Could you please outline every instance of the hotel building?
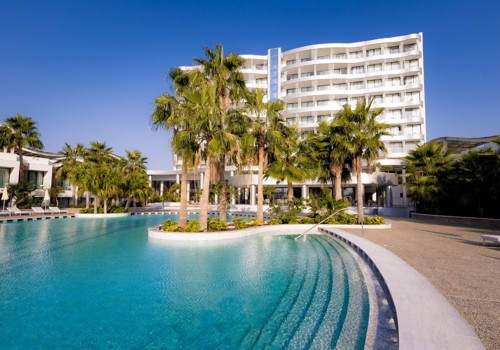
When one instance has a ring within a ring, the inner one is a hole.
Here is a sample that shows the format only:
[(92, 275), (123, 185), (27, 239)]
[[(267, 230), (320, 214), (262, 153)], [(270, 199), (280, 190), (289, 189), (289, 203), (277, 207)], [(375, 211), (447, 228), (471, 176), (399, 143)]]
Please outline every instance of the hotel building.
[[(284, 116), (289, 124), (297, 124), (302, 136), (316, 131), (319, 122), (332, 120), (345, 103), (355, 106), (357, 99), (373, 100), (373, 107), (384, 107), (378, 121), (390, 124), (390, 136), (382, 137), (388, 151), (377, 160), (377, 171), (363, 174), (363, 183), (365, 191), (365, 205), (387, 207), (407, 205), (405, 193), (401, 185), (401, 180), (396, 174), (404, 171), (401, 159), (426, 140), (423, 50), (422, 33), (344, 44), (335, 43), (311, 45), (284, 51), (280, 48), (269, 49), (266, 55), (240, 55), (246, 60), (242, 70), (248, 89), (262, 88), (270, 100), (282, 99), (285, 103)], [(254, 204), (257, 182), (255, 169), (236, 176), (235, 168), (228, 166), (227, 170), (229, 182), (238, 188), (238, 195), (232, 203)], [(161, 192), (168, 186), (180, 179), (171, 172), (149, 171), (153, 187)], [(318, 191), (320, 185), (313, 181), (294, 185), (295, 196), (307, 198), (311, 192)], [(345, 198), (354, 199), (356, 180), (353, 176), (347, 183), (343, 184)], [(276, 187), (278, 195), (285, 194), (287, 184), (268, 178), (265, 185)], [(203, 176), (203, 169), (199, 169), (198, 176), (190, 181), (191, 193)], [(174, 155), (174, 173), (180, 172), (181, 160)], [(182, 67), (189, 70), (194, 67)]]

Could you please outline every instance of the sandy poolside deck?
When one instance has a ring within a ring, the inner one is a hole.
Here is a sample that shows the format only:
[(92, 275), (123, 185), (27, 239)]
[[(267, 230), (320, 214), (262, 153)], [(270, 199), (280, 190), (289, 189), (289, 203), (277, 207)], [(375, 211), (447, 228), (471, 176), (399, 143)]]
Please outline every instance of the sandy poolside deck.
[[(431, 224), (415, 219), (398, 219), (394, 218), (389, 220), (392, 224), (392, 229), (374, 230), (364, 230), (365, 238), (386, 248), (407, 262), (429, 280), (452, 304), (472, 327), (487, 349), (500, 349), (500, 247), (487, 242), (484, 248), (480, 234), (500, 234), (499, 230)], [(361, 231), (357, 229), (344, 229), (342, 230), (361, 236)]]

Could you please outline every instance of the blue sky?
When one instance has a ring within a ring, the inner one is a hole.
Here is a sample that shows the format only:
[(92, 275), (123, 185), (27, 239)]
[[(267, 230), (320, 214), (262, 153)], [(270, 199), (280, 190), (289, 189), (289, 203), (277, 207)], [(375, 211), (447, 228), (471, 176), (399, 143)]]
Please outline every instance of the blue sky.
[(153, 169), (172, 169), (171, 153), (166, 132), (152, 132), (149, 121), (155, 97), (171, 89), (165, 75), (171, 67), (191, 64), (194, 57), (203, 57), (203, 48), (220, 42), (226, 50), (241, 54), (265, 54), (268, 48), (280, 47), (284, 50), (307, 45), (331, 42), (349, 42), (424, 32), (425, 85), (428, 140), (442, 136), (488, 136), (500, 133), (500, 113), (497, 106), (500, 90), (500, 2), (495, 0), (459, 0), (301, 1), (184, 1), (128, 0), (104, 1), (88, 0), (46, 1), (0, 0), (0, 121), (18, 113), (36, 120), (47, 151), (60, 151), (66, 142), (88, 144), (93, 141), (105, 141), (116, 153), (124, 155), (125, 150), (139, 149), (149, 159), (148, 168)]

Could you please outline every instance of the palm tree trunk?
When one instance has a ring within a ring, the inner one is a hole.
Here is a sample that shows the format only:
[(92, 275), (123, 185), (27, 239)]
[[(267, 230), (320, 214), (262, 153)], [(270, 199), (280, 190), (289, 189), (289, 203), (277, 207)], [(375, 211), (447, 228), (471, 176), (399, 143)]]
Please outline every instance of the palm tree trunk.
[(108, 198), (106, 197), (105, 196), (103, 205), (104, 209), (104, 214), (107, 214), (107, 206)]
[(293, 200), (293, 185), (290, 180), (289, 182), (287, 179), (287, 185), (288, 189), (287, 190), (288, 200), (291, 201)]
[(225, 155), (223, 155), (220, 161), (219, 166), (219, 182), (221, 186), (220, 193), (219, 204), (219, 219), (220, 221), (225, 223), (227, 221), (226, 218), (226, 206), (227, 200), (226, 195), (226, 191), (225, 168), (226, 159)]
[(342, 172), (341, 170), (337, 172), (335, 178), (335, 198), (338, 202), (338, 200), (342, 200)]
[(22, 148), (20, 145), (18, 148), (19, 164), (20, 162), (19, 172), (18, 183), (24, 183), (24, 177), (23, 160)]
[(86, 209), (89, 209), (90, 207), (90, 193), (87, 189), (86, 194)]
[(210, 188), (210, 173), (211, 159), (208, 155), (206, 161), (205, 176), (204, 178), (202, 196), (200, 202), (200, 230), (206, 233), (208, 226), (208, 205)]
[(180, 187), (181, 185), (180, 203), (179, 222), (179, 227), (184, 228), (187, 224), (187, 187), (188, 179), (188, 169), (187, 162), (183, 162), (182, 165), (181, 182)]
[(73, 205), (76, 206), (76, 185), (72, 183), (71, 186), (72, 198), (71, 200)]
[(258, 173), (257, 196), (257, 210), (256, 219), (259, 220), (263, 221), (264, 220), (263, 215), (263, 204), (264, 200), (263, 187), (263, 181), (264, 159), (264, 145), (259, 145), (258, 154)]
[(125, 207), (125, 210), (128, 210), (129, 207), (131, 202), (132, 196), (128, 196), (127, 199)]
[(98, 199), (96, 196), (94, 199), (94, 214), (97, 214), (98, 203)]
[(356, 163), (357, 188), (357, 202), (358, 220), (358, 224), (362, 223), (364, 218), (363, 209), (363, 198), (364, 196), (362, 180), (362, 161), (361, 157), (356, 157), (355, 161)]

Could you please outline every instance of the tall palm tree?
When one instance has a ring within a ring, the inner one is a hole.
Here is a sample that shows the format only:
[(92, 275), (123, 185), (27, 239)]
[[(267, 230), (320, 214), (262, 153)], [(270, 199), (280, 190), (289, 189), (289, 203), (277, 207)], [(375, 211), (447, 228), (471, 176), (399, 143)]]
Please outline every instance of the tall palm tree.
[(151, 118), (153, 128), (156, 130), (160, 129), (173, 130), (173, 135), (170, 145), (176, 154), (180, 155), (182, 159), (181, 182), (180, 193), (181, 191), (179, 219), (179, 227), (185, 227), (187, 224), (187, 194), (188, 174), (189, 170), (196, 167), (199, 159), (200, 139), (197, 132), (194, 128), (193, 122), (196, 116), (190, 114), (192, 110), (187, 108), (183, 93), (197, 89), (197, 81), (200, 76), (197, 72), (187, 73), (179, 69), (172, 69), (169, 73), (170, 78), (174, 84), (177, 98), (169, 94), (163, 94), (155, 99), (155, 106)]
[(137, 150), (126, 151), (126, 157), (123, 161), (121, 171), (124, 176), (123, 180), (124, 192), (127, 198), (125, 208), (127, 210), (133, 197), (135, 200), (135, 195), (143, 192), (145, 186), (149, 187), (149, 183), (146, 171), (147, 158), (142, 156), (141, 152)]
[(342, 181), (346, 179), (346, 175), (350, 176), (346, 170), (350, 169), (350, 146), (348, 138), (344, 130), (333, 121), (329, 122), (323, 121), (319, 125), (317, 134), (310, 134), (303, 144), (310, 153), (318, 168), (318, 178), (322, 181), (330, 181), (332, 184), (332, 194), (334, 199), (338, 201), (342, 199)]
[(19, 158), (19, 162), (20, 166), (19, 171), (19, 183), (25, 182), (26, 180), (24, 172), (23, 159), (23, 147), (28, 146), (37, 149), (43, 149), (43, 144), (40, 138), (39, 132), (37, 131), (36, 122), (29, 117), (24, 117), (16, 112), (16, 116), (5, 119), (5, 124), (0, 125), (0, 147), (15, 148)]
[(386, 150), (385, 146), (381, 139), (382, 135), (390, 135), (386, 130), (390, 127), (388, 124), (379, 123), (375, 118), (383, 112), (383, 108), (371, 108), (373, 100), (373, 98), (368, 104), (364, 98), (357, 101), (355, 109), (352, 109), (349, 104), (345, 104), (341, 110), (337, 113), (334, 124), (344, 130), (349, 140), (349, 146), (351, 154), (353, 158), (353, 169), (356, 175), (357, 183), (357, 200), (358, 222), (362, 223), (364, 218), (363, 211), (363, 201), (364, 195), (361, 177), (362, 171), (362, 160), (367, 158), (372, 159), (373, 155)]
[(60, 166), (57, 170), (56, 175), (62, 179), (66, 179), (70, 182), (72, 194), (72, 204), (77, 205), (77, 200), (76, 191), (78, 174), (80, 171), (82, 163), (82, 157), (84, 156), (85, 148), (82, 144), (76, 144), (74, 148), (66, 142), (65, 145), (61, 153), (64, 157), (55, 163)]
[[(205, 48), (205, 52), (206, 58), (196, 58), (194, 61), (203, 67), (203, 72), (211, 85), (215, 86), (220, 109), (219, 118), (220, 128), (225, 132), (229, 127), (226, 119), (231, 103), (237, 104), (244, 93), (246, 89), (244, 77), (240, 70), (244, 63), (244, 59), (232, 52), (228, 56), (224, 56), (223, 47), (216, 44), (215, 49)], [(222, 147), (220, 154), (214, 160), (218, 164), (219, 182), (221, 186), (220, 195), (220, 220), (226, 222), (226, 184), (225, 177), (226, 157), (228, 149), (224, 152), (224, 147), (230, 147), (232, 146), (224, 142), (219, 145)]]
[(293, 201), (293, 183), (303, 181), (311, 176), (307, 166), (309, 163), (308, 157), (300, 152), (300, 135), (295, 125), (287, 130), (289, 131), (284, 135), (284, 140), (274, 151), (270, 156), (270, 163), (265, 174), (266, 177), (271, 177), (281, 181), (286, 180), (287, 182), (287, 196), (289, 201)]
[(250, 127), (250, 131), (255, 140), (257, 152), (258, 173), (257, 196), (257, 212), (256, 219), (263, 221), (263, 206), (264, 198), (263, 183), (264, 173), (267, 169), (267, 152), (277, 153), (276, 148), (280, 146), (284, 140), (283, 136), (289, 132), (285, 120), (280, 113), (283, 109), (283, 103), (280, 101), (274, 101), (264, 102), (264, 93), (262, 89), (256, 89), (255, 91), (247, 94), (246, 99), (246, 107), (252, 118), (252, 122)]

